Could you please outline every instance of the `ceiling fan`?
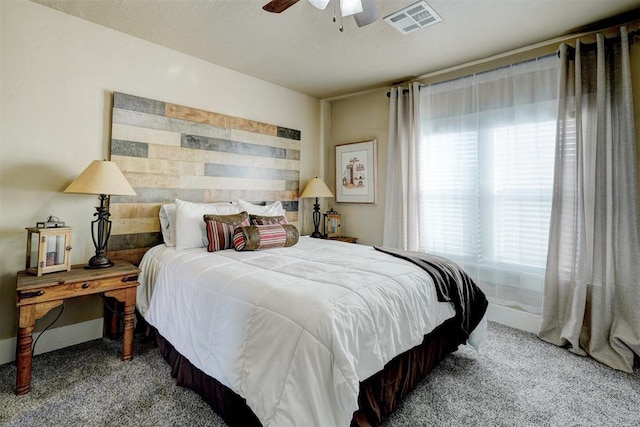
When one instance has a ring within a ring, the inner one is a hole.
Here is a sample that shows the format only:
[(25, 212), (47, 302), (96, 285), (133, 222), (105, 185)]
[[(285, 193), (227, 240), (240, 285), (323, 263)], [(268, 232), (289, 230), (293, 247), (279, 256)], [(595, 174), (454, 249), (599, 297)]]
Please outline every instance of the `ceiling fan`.
[[(341, 17), (353, 16), (359, 28), (372, 23), (378, 19), (378, 13), (375, 5), (374, 0), (334, 0), (337, 2), (339, 1), (339, 8), (341, 13)], [(273, 0), (263, 6), (263, 10), (274, 13), (281, 13), (298, 2), (300, 0)], [(319, 9), (324, 10), (327, 6), (330, 0), (308, 0), (312, 5)], [(342, 31), (342, 25), (339, 30)]]

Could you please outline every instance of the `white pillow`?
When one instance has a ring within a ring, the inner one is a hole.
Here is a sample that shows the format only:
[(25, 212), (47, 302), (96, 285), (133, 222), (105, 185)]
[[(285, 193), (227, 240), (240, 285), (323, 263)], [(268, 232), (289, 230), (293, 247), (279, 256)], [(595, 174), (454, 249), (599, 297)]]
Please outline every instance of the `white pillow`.
[(175, 202), (170, 204), (166, 204), (161, 206), (159, 213), (159, 218), (161, 229), (162, 234), (164, 242), (167, 246), (176, 246), (175, 239), (176, 208)]
[(175, 202), (175, 245), (177, 250), (207, 246), (206, 230), (205, 223), (203, 219), (203, 215), (208, 214), (225, 215), (239, 213), (238, 206), (230, 202), (212, 203), (194, 203), (176, 199)]
[(240, 211), (247, 211), (249, 214), (267, 216), (281, 216), (286, 214), (286, 210), (282, 207), (282, 203), (279, 201), (277, 201), (265, 206), (257, 205), (251, 203), (240, 199), (237, 200), (238, 207)]

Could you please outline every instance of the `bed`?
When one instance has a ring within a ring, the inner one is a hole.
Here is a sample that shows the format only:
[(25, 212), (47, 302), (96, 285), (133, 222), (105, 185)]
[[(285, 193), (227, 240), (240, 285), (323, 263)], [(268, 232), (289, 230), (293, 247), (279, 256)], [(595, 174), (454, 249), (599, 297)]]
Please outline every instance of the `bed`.
[[(232, 425), (376, 425), (383, 421), (402, 399), (432, 367), (460, 344), (452, 303), (439, 302), (430, 276), (414, 264), (376, 250), (372, 247), (318, 239), (302, 236), (296, 246), (241, 253), (232, 249), (209, 253), (204, 247), (181, 250), (160, 244), (147, 252), (141, 263), (138, 310), (158, 334), (159, 345), (180, 383), (196, 390)], [(476, 346), (485, 323), (480, 322), (468, 340)], [(393, 372), (390, 390), (383, 370), (387, 365)], [(369, 389), (361, 389), (369, 380)]]
[[(487, 303), (482, 294), (464, 287), (453, 292), (454, 300), (443, 299), (440, 283), (433, 280), (433, 271), (419, 260), (406, 260), (368, 246), (301, 237), (294, 246), (247, 252), (230, 249), (208, 252), (203, 239), (203, 208), (214, 203), (218, 214), (232, 214), (246, 209), (251, 214), (282, 216), (292, 227), (297, 226), (299, 207), (301, 135), (300, 130), (117, 92), (113, 96), (110, 154), (136, 191), (136, 196), (111, 196), (112, 225), (108, 256), (140, 263), (137, 309), (143, 323), (148, 323), (179, 384), (197, 391), (229, 425), (300, 426), (380, 425), (428, 372), (467, 339), (476, 345), (485, 324), (483, 318)], [(453, 286), (462, 281), (449, 280)]]

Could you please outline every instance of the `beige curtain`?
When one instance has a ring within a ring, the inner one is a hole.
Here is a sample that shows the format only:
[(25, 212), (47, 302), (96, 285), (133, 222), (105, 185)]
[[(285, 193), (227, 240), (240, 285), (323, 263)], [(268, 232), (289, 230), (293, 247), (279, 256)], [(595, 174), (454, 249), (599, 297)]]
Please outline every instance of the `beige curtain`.
[(417, 116), (419, 99), (419, 83), (413, 83), (406, 88), (400, 87), (395, 87), (390, 90), (390, 97), (386, 193), (385, 216), (383, 231), (383, 245), (404, 250), (419, 251), (419, 219), (420, 215), (419, 202), (420, 193), (419, 184), (419, 121)]
[(616, 369), (632, 372), (635, 353), (640, 355), (640, 257), (634, 121), (629, 60), (629, 41), (627, 30), (623, 26), (619, 38), (608, 40), (598, 34), (596, 44), (589, 45), (578, 42), (575, 49), (565, 45), (560, 48), (561, 63), (554, 193), (542, 312), (543, 321), (538, 335), (546, 341), (563, 346), (580, 355), (588, 355)]

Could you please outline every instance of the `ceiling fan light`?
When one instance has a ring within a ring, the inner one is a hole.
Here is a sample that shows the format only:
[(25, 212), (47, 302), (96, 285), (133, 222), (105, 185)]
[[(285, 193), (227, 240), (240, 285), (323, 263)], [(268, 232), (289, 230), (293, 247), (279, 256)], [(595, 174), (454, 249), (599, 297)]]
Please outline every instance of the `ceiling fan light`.
[(343, 17), (349, 16), (363, 11), (362, 3), (361, 0), (340, 0), (340, 4), (341, 12)]
[(315, 7), (321, 10), (324, 10), (327, 6), (330, 0), (309, 0), (310, 3)]

